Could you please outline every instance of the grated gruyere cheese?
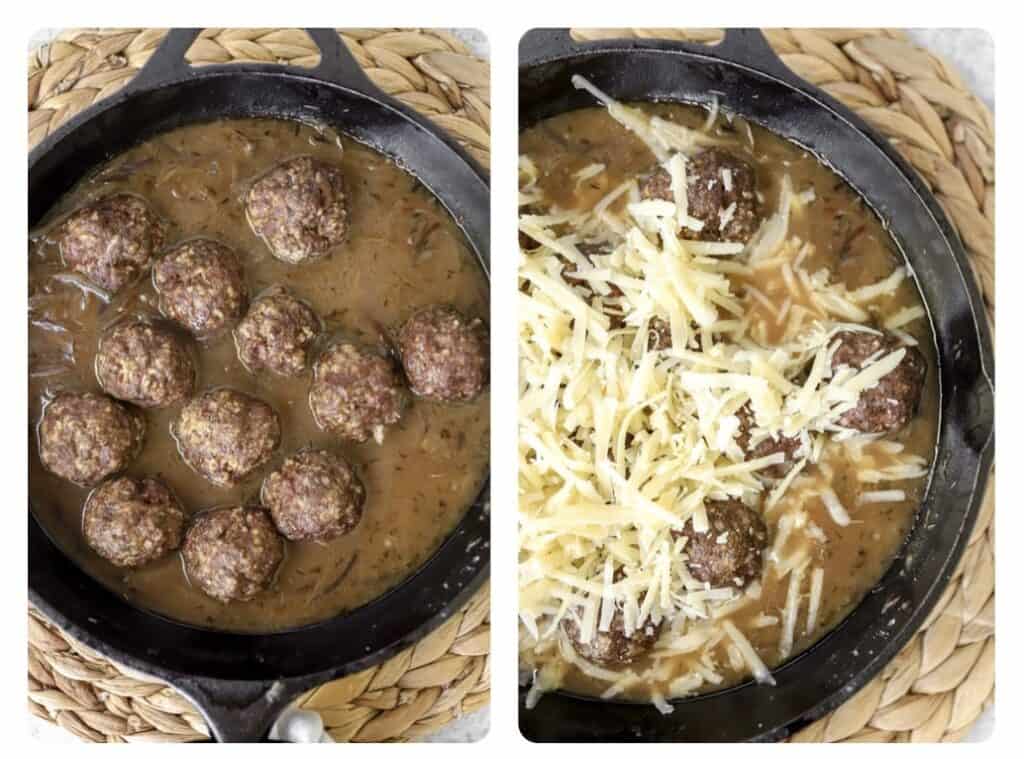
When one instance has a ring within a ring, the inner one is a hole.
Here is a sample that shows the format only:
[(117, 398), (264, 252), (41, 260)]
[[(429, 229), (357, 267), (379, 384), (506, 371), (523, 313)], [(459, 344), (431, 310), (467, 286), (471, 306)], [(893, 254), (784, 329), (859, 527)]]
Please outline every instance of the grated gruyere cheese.
[[(789, 235), (790, 217), (815, 200), (813, 191), (796, 192), (788, 176), (783, 177), (777, 207), (748, 244), (687, 241), (679, 236), (681, 229), (699, 229), (700, 222), (688, 215), (686, 157), (721, 139), (619, 104), (578, 76), (572, 82), (605, 104), (611, 117), (642, 139), (669, 176), (672, 200), (641, 200), (635, 178), (616, 185), (587, 211), (535, 210), (545, 202), (538, 188), (539, 170), (527, 155), (520, 158), (520, 207), (519, 230), (540, 247), (520, 252), (519, 547), (520, 620), (528, 648), (556, 654), (588, 676), (607, 683), (606, 698), (672, 670), (673, 662), (688, 661), (688, 668), (651, 695), (658, 708), (672, 708), (666, 701), (722, 680), (721, 667), (743, 668), (760, 682), (773, 683), (768, 667), (731, 617), (760, 596), (761, 588), (713, 588), (694, 580), (681, 557), (687, 544), (679, 532), (689, 520), (697, 533), (708, 530), (705, 500), (731, 497), (778, 516), (770, 561), (777, 576), (790, 578), (782, 618), (760, 613), (752, 627), (780, 626), (782, 655), (792, 650), (806, 581), (810, 584), (806, 630), (816, 625), (824, 577), (820, 566), (806, 573), (815, 547), (828, 538), (802, 507), (817, 498), (840, 528), (853, 521), (822, 474), (807, 476), (806, 465), (814, 462), (827, 473), (829, 455), (862, 457), (869, 464), (857, 474), (867, 484), (925, 476), (927, 462), (838, 426), (837, 419), (902, 361), (903, 349), (867, 362), (861, 368), (831, 367), (838, 331), (864, 329), (872, 308), (903, 285), (909, 273), (901, 267), (882, 281), (851, 291), (831, 281), (827, 270), (807, 271), (814, 247)], [(627, 636), (648, 623), (663, 624), (648, 672), (600, 667), (576, 654), (559, 623), (571, 614), (585, 643), (611, 630), (618, 613)], [(784, 460), (782, 452), (746, 461), (736, 441), (740, 409), (748, 404), (752, 415), (751, 442), (780, 434), (801, 439), (797, 463), (782, 480), (772, 483), (759, 475)], [(559, 684), (563, 672), (556, 667), (535, 678), (527, 702)], [(670, 348), (654, 351), (647, 342), (654, 324), (663, 325), (671, 339)], [(756, 271), (778, 270), (777, 289), (765, 291), (754, 284)], [(925, 313), (905, 308), (889, 316), (886, 325), (904, 326)], [(864, 494), (857, 506), (895, 499), (896, 489)], [(604, 164), (593, 164), (575, 174), (580, 183), (605, 171)], [(584, 256), (579, 244), (597, 240), (602, 252)], [(735, 215), (734, 204), (720, 213), (723, 228)]]

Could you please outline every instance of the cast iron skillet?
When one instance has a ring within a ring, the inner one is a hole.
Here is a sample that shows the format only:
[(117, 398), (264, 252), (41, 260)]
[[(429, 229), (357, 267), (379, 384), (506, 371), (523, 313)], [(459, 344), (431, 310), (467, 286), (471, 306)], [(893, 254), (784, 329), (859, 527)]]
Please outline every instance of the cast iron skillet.
[(746, 684), (713, 694), (675, 701), (673, 713), (663, 716), (650, 705), (598, 701), (559, 692), (545, 695), (532, 711), (526, 709), (520, 692), (520, 727), (531, 740), (653, 740), (712, 741), (777, 740), (837, 707), (871, 679), (908, 642), (944, 589), (966, 544), (982, 500), (993, 454), (993, 368), (990, 336), (981, 299), (960, 242), (937, 203), (913, 171), (883, 139), (846, 108), (786, 69), (757, 30), (730, 30), (719, 45), (709, 46), (650, 40), (617, 40), (577, 45), (564, 30), (534, 30), (520, 44), (520, 128), (565, 111), (596, 105), (590, 95), (574, 90), (569, 77), (578, 73), (620, 101), (671, 101), (708, 105), (715, 91), (722, 106), (804, 147), (846, 179), (885, 223), (915, 271), (933, 327), (939, 359), (941, 423), (937, 455), (925, 497), (906, 545), (882, 580), (845, 621), (816, 645), (775, 671), (776, 688)]
[[(218, 740), (253, 740), (265, 737), (275, 717), (294, 697), (312, 686), (381, 662), (428, 633), (460, 607), (485, 580), (489, 567), (489, 483), (485, 483), (475, 502), (451, 536), (418, 572), (381, 598), (329, 621), (278, 634), (252, 635), (217, 632), (177, 623), (131, 606), (81, 570), (51, 542), (33, 516), (29, 520), (29, 597), (42, 612), (85, 644), (116, 661), (170, 683), (188, 697), (204, 715)], [(460, 226), (486, 273), (489, 260), (489, 188), (483, 170), (440, 130), (372, 86), (333, 30), (309, 30), (322, 53), (321, 65), (311, 70), (247, 64), (190, 68), (183, 57), (199, 30), (174, 30), (126, 89), (81, 114), (34, 149), (29, 157), (29, 229), (80, 178), (106, 160), (155, 135), (186, 124), (224, 118), (273, 117), (326, 124), (378, 150), (420, 179), (441, 201)]]

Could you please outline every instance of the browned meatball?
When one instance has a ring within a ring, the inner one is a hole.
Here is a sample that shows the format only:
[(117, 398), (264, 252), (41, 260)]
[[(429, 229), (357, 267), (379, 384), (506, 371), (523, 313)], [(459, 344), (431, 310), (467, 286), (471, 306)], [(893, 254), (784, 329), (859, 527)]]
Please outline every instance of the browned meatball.
[(768, 456), (778, 452), (783, 453), (785, 457), (784, 462), (762, 469), (759, 473), (775, 478), (782, 478), (789, 472), (795, 462), (795, 456), (801, 445), (800, 437), (787, 437), (778, 432), (775, 437), (769, 436), (762, 439), (755, 445), (751, 444), (752, 431), (756, 424), (749, 402), (738, 410), (737, 416), (741, 424), (736, 435), (736, 441), (741, 450), (745, 451), (745, 460), (752, 460)]
[(468, 319), (452, 307), (439, 305), (420, 310), (407, 320), (399, 331), (397, 343), (404, 369), (413, 393), (426, 399), (445, 402), (466, 402), (474, 399), (487, 387), (489, 376), (489, 346), (486, 326), (481, 319)]
[(610, 629), (606, 632), (595, 630), (589, 642), (583, 643), (580, 639), (580, 628), (575, 617), (570, 614), (563, 617), (562, 626), (572, 646), (581, 657), (598, 664), (608, 666), (621, 666), (628, 665), (648, 652), (655, 644), (660, 634), (661, 624), (655, 624), (649, 619), (629, 636), (625, 635), (623, 613), (617, 609), (612, 618)]
[[(760, 224), (756, 188), (756, 175), (752, 166), (728, 151), (716, 148), (703, 151), (689, 159), (686, 166), (688, 213), (705, 224), (699, 233), (685, 228), (680, 234), (689, 239), (712, 241), (748, 242)], [(640, 194), (645, 199), (673, 200), (670, 174), (660, 167), (640, 180)], [(722, 220), (731, 213), (723, 229)]]
[(266, 463), (280, 442), (281, 430), (278, 417), (274, 410), (264, 401), (229, 388), (216, 388), (198, 395), (183, 407), (173, 426), (173, 432), (184, 460), (197, 472), (216, 486), (231, 487)]
[(206, 594), (222, 602), (247, 601), (269, 587), (284, 556), (284, 546), (266, 510), (248, 507), (235, 507), (205, 512), (197, 517), (186, 534), (182, 551), (188, 578)]
[(199, 338), (207, 338), (217, 335), (237, 322), (244, 312), (247, 298), (243, 269), (234, 251), (219, 242), (207, 239), (195, 239), (182, 244), (158, 260), (153, 266), (153, 283), (160, 297), (161, 310), (169, 318), (174, 320)]
[(361, 519), (365, 497), (365, 490), (353, 466), (338, 455), (322, 450), (305, 450), (295, 454), (284, 461), (280, 468), (273, 472), (265, 479), (261, 493), (263, 505), (269, 509), (279, 532), (291, 541), (313, 540), (325, 542), (351, 532)]
[(186, 518), (182, 507), (166, 485), (154, 478), (137, 479), (123, 476), (106, 481), (91, 493), (83, 511), (82, 526), (84, 537), (92, 549), (115, 565), (126, 568), (137, 568), (162, 557), (178, 548), (184, 531)]
[(114, 293), (135, 282), (146, 270), (164, 242), (164, 230), (161, 222), (142, 199), (128, 194), (115, 194), (91, 203), (73, 212), (61, 225), (57, 233), (62, 259), (67, 266), (81, 273), (105, 290)]
[(101, 338), (95, 362), (96, 375), (100, 385), (110, 395), (146, 408), (171, 406), (188, 398), (193, 391), (196, 379), (195, 363), (191, 352), (179, 336), (165, 325), (140, 321), (122, 323), (112, 328)]
[(46, 404), (38, 429), (39, 455), (44, 466), (56, 475), (82, 486), (92, 486), (109, 476), (124, 469), (142, 449), (145, 430), (143, 419), (126, 406), (104, 395), (93, 393), (68, 393), (62, 393)]
[(745, 587), (761, 576), (764, 550), (768, 540), (768, 530), (761, 516), (740, 501), (731, 499), (722, 501), (709, 501), (704, 504), (708, 520), (708, 531), (696, 532), (690, 518), (681, 531), (673, 531), (673, 537), (685, 536), (687, 540), (684, 550), (688, 570), (693, 577), (714, 587)]
[(243, 365), (252, 372), (268, 370), (279, 375), (290, 377), (300, 375), (306, 368), (309, 351), (321, 328), (318, 316), (309, 306), (288, 293), (282, 291), (261, 296), (251, 306), (247, 314), (234, 331), (234, 336), (239, 358)]
[(896, 337), (888, 333), (881, 334), (857, 331), (841, 331), (833, 337), (841, 343), (833, 355), (832, 366), (833, 372), (844, 365), (860, 370), (871, 356), (882, 358), (902, 348), (906, 348), (906, 354), (896, 368), (881, 378), (876, 385), (861, 392), (856, 406), (843, 414), (837, 420), (839, 425), (866, 433), (883, 433), (894, 432), (906, 426), (917, 412), (926, 374), (926, 361), (917, 347), (906, 346)]
[(344, 240), (349, 225), (344, 176), (340, 169), (309, 157), (299, 157), (281, 163), (253, 183), (246, 197), (247, 216), (255, 233), (264, 239), (274, 256), (284, 262), (295, 264), (322, 259), (334, 247)]
[(314, 377), (309, 397), (311, 410), (318, 425), (348, 440), (363, 442), (373, 436), (379, 440), (383, 434), (384, 427), (398, 422), (408, 402), (408, 397), (400, 373), (392, 360), (373, 350), (340, 341), (326, 349), (318, 358), (314, 365)]

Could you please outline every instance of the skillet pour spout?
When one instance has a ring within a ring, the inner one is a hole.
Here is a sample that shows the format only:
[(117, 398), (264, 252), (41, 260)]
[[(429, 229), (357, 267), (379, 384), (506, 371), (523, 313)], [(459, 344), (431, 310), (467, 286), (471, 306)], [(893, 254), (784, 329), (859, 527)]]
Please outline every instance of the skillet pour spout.
[(620, 102), (671, 102), (709, 107), (714, 103), (804, 148), (847, 182), (884, 223), (899, 250), (911, 266), (926, 307), (938, 357), (940, 426), (932, 472), (908, 539), (881, 581), (843, 622), (819, 642), (773, 671), (775, 688), (746, 683), (725, 690), (672, 701), (673, 712), (662, 715), (649, 704), (585, 698), (560, 691), (545, 694), (532, 710), (525, 707), (527, 688), (520, 689), (520, 728), (533, 741), (775, 741), (834, 710), (873, 678), (909, 641), (943, 592), (968, 541), (983, 499), (993, 459), (993, 356), (984, 305), (959, 238), (929, 190), (888, 141), (847, 108), (785, 67), (758, 30), (729, 29), (721, 43), (713, 46), (654, 39), (614, 39), (577, 44), (565, 28), (528, 32), (520, 42), (519, 113), (521, 130), (557, 114), (594, 105), (591, 96), (572, 87), (571, 78), (579, 74)]
[(292, 701), (303, 692), (318, 683), (311, 681), (308, 687), (295, 681), (253, 682), (184, 678), (173, 683), (199, 710), (210, 727), (213, 739), (219, 742), (252, 742), (266, 740), (277, 719)]
[[(294, 698), (314, 686), (380, 663), (427, 635), (470, 599), (485, 581), (489, 570), (489, 482), (485, 481), (471, 506), (453, 532), (417, 572), (379, 598), (325, 622), (263, 635), (230, 633), (185, 625), (133, 606), (81, 570), (53, 541), (30, 512), (28, 535), (30, 601), (50, 620), (88, 647), (123, 666), (175, 686), (203, 713), (216, 740), (249, 741), (265, 739), (273, 722)], [(29, 154), (29, 228), (34, 228), (62, 195), (108, 158), (161, 133), (190, 124), (230, 118), (276, 118), (328, 126), (377, 151), (420, 180), (452, 216), (486, 275), (489, 267), (489, 188), (485, 172), (442, 130), (372, 85), (333, 29), (307, 30), (321, 52), (321, 63), (312, 70), (248, 63), (192, 68), (183, 59), (200, 30), (171, 30), (133, 82), (60, 127)]]

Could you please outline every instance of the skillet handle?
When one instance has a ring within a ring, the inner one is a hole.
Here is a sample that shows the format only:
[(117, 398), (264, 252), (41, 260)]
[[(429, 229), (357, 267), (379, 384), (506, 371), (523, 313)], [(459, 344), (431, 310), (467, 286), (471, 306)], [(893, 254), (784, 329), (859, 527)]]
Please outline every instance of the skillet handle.
[[(245, 66), (291, 71), (304, 76), (315, 78), (375, 97), (383, 94), (370, 80), (349, 51), (336, 30), (328, 28), (308, 28), (307, 32), (320, 51), (320, 62), (316, 67), (309, 69), (271, 64), (230, 64), (203, 66), (204, 70), (215, 68), (233, 69)], [(162, 42), (139, 72), (122, 91), (125, 96), (139, 90), (150, 89), (174, 82), (185, 80), (193, 76), (194, 70), (184, 56), (203, 30), (198, 28), (179, 28), (170, 30)]]
[(768, 43), (763, 33), (758, 28), (730, 28), (724, 30), (723, 40), (715, 44), (711, 44), (656, 38), (613, 38), (588, 42), (579, 42), (572, 39), (569, 29), (533, 29), (523, 36), (520, 43), (520, 60), (550, 59), (589, 50), (597, 50), (609, 48), (649, 49), (670, 51), (674, 50), (703, 55), (741, 65), (775, 77), (792, 84), (807, 84), (784, 64)]
[(376, 97), (382, 96), (383, 92), (369, 79), (336, 30), (329, 28), (308, 28), (307, 32), (322, 53), (320, 63), (308, 73), (327, 82), (341, 85), (349, 89)]
[(152, 88), (171, 82), (189, 78), (192, 72), (192, 68), (185, 58), (185, 54), (198, 37), (202, 30), (198, 28), (172, 28), (138, 73), (126, 86), (122, 91), (126, 95), (136, 91)]
[(185, 696), (197, 709), (205, 719), (210, 729), (212, 739), (218, 742), (258, 742), (267, 741), (272, 727), (277, 719), (295, 698), (310, 687), (305, 683), (291, 683), (287, 681), (265, 682), (232, 681), (198, 677), (188, 677), (171, 681), (171, 685)]

